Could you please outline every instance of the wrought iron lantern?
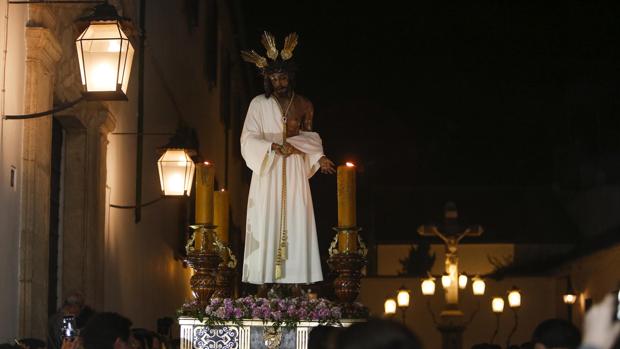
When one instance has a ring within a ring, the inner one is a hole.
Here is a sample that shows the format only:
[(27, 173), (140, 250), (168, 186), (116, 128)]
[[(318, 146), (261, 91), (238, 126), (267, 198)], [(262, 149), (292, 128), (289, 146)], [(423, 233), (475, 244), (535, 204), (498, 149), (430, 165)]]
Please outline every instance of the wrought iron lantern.
[(167, 148), (158, 161), (158, 166), (161, 189), (165, 196), (177, 196), (190, 195), (193, 179), (195, 169), (195, 165), (187, 149), (179, 148)]
[(84, 95), (87, 99), (128, 100), (126, 95), (134, 53), (134, 49), (126, 35), (121, 28), (121, 24), (126, 18), (119, 16), (114, 6), (105, 3), (95, 7), (92, 15), (81, 18), (81, 20), (89, 21), (89, 25), (76, 40), (76, 44)]

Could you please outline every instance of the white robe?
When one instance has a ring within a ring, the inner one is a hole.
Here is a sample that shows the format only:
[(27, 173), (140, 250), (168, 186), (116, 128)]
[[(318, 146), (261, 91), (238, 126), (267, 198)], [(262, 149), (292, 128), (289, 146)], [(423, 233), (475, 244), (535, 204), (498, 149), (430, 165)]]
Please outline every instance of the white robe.
[(253, 171), (248, 199), (245, 244), (242, 281), (253, 284), (276, 283), (311, 283), (323, 280), (309, 179), (319, 168), (318, 160), (323, 156), (322, 140), (316, 132), (302, 132), (297, 136), (287, 138), (287, 142), (305, 153), (292, 155), (286, 158), (286, 183), (287, 187), (286, 208), (287, 226), (288, 230), (287, 257), (283, 262), (283, 278), (275, 280), (275, 262), (280, 233), (280, 225), (282, 194), (282, 157), (271, 150), (271, 143), (281, 144), (283, 127), (281, 110), (273, 97), (268, 99), (263, 95), (259, 95), (251, 101), (241, 135), (241, 153), (248, 167)]

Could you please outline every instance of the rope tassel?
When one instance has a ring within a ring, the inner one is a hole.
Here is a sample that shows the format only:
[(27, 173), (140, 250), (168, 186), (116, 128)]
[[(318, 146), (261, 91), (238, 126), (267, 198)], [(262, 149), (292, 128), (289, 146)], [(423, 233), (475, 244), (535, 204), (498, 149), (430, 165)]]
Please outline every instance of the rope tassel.
[[(283, 266), (284, 262), (287, 258), (287, 238), (288, 240), (287, 231), (287, 218), (286, 213), (287, 199), (286, 201), (287, 193), (287, 180), (286, 161), (286, 157), (282, 157), (282, 186), (281, 209), (280, 232), (279, 237), (279, 241), (276, 254), (275, 269), (275, 278), (276, 280), (284, 278), (283, 271)], [(283, 140), (282, 145), (286, 144), (287, 120), (287, 115), (293, 102), (295, 96), (294, 91), (287, 106), (288, 107), (284, 111), (276, 97), (275, 100), (279, 107), (282, 114), (283, 130)]]

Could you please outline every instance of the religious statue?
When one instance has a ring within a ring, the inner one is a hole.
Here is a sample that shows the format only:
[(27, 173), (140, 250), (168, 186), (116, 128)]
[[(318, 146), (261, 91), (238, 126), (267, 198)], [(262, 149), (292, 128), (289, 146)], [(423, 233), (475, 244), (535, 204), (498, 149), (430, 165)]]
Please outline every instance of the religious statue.
[(295, 92), (295, 65), (291, 59), (299, 38), (295, 32), (287, 36), (281, 51), (277, 50), (274, 36), (266, 32), (262, 36), (261, 41), (266, 50), (267, 59), (254, 51), (242, 51), (242, 59), (256, 65), (263, 77), (265, 93), (257, 96), (250, 103), (240, 139), (242, 155), (247, 166), (253, 171), (248, 200), (242, 282), (261, 285), (273, 283), (282, 284), (306, 284), (323, 280), (309, 179), (320, 169), (323, 173), (335, 173), (334, 164), (324, 155), (321, 137), (311, 130), (314, 110), (311, 101)]

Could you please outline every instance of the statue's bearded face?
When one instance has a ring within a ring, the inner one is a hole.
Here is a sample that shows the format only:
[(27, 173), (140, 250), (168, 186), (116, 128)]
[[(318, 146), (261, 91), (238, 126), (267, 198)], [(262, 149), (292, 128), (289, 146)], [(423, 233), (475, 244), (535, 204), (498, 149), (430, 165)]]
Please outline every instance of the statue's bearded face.
[(281, 72), (276, 72), (269, 75), (268, 77), (273, 87), (274, 92), (277, 96), (282, 97), (288, 96), (289, 92), (289, 78), (287, 73)]

